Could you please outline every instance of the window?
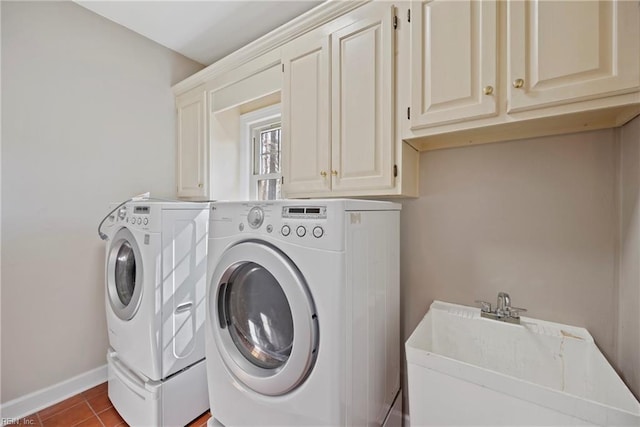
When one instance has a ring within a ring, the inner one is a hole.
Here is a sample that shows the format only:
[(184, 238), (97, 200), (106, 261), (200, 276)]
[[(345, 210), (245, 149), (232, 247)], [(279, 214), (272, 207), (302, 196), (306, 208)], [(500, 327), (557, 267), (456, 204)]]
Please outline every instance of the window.
[(253, 159), (253, 169), (250, 181), (253, 189), (258, 200), (271, 200), (281, 198), (281, 170), (280, 165), (281, 161), (281, 127), (279, 122), (262, 127), (255, 128), (252, 135)]
[(281, 166), (281, 139), (280, 106), (276, 105), (245, 114), (241, 117), (242, 137), (243, 145), (248, 146), (247, 155), (250, 166), (248, 170), (249, 174), (249, 198), (255, 200), (271, 200), (281, 198), (281, 183), (282, 179)]

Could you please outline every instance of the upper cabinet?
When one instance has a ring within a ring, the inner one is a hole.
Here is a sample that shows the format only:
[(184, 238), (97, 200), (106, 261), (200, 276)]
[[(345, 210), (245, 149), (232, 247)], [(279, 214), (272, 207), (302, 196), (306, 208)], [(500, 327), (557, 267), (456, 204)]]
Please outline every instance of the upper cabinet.
[(498, 111), (495, 93), (497, 82), (497, 9), (495, 1), (476, 1), (427, 0), (413, 3), (411, 13), (411, 53), (413, 61), (411, 72), (413, 87), (411, 93), (411, 120), (412, 128), (419, 128), (496, 115)]
[(283, 186), (287, 194), (294, 194), (298, 193), (315, 194), (331, 191), (331, 148), (329, 143), (330, 125), (330, 116), (329, 101), (330, 95), (329, 78), (330, 72), (329, 43), (330, 37), (321, 29), (302, 36), (283, 47), (282, 52), (283, 73), (282, 98), (282, 138)]
[(507, 88), (509, 113), (552, 105), (557, 105), (637, 91), (640, 84), (640, 37), (638, 21), (639, 3), (632, 1), (531, 1), (511, 1), (507, 3), (508, 65), (509, 84)]
[(422, 150), (619, 126), (640, 113), (640, 8), (637, 1), (559, 1), (527, 0), (499, 1), (417, 0), (411, 2), (407, 17), (411, 42), (403, 54), (410, 55), (401, 73), (411, 78), (410, 88), (398, 104), (409, 108), (406, 120), (401, 124), (403, 137)]
[(331, 72), (331, 103), (332, 191), (337, 192), (355, 192), (394, 187), (395, 138), (394, 129), (394, 95), (393, 90), (395, 63), (394, 52), (394, 7), (387, 2), (367, 4), (352, 13), (353, 23), (331, 34), (332, 55)]
[(287, 197), (391, 195), (400, 192), (396, 182), (398, 172), (397, 155), (403, 144), (396, 136), (394, 124), (395, 51), (394, 6), (385, 2), (373, 2), (361, 7), (337, 20), (294, 40), (282, 48), (284, 74), (282, 98), (283, 106), (283, 191)]
[(208, 199), (208, 161), (206, 92), (203, 85), (176, 97), (176, 107), (177, 121), (176, 125), (177, 137), (177, 168), (176, 172), (177, 190), (177, 197), (191, 199)]

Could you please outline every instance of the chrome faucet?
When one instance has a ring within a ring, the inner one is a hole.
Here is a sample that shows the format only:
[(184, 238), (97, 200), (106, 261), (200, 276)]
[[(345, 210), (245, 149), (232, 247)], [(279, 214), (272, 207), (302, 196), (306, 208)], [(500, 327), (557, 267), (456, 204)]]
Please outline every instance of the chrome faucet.
[(508, 294), (504, 292), (499, 292), (497, 298), (497, 304), (496, 311), (507, 311), (511, 308), (511, 304), (509, 294)]
[(498, 292), (496, 309), (492, 310), (490, 303), (483, 301), (475, 301), (481, 305), (481, 317), (489, 318), (489, 319), (502, 321), (515, 324), (520, 324), (520, 313), (528, 311), (525, 308), (511, 307), (511, 302), (509, 294), (504, 292)]

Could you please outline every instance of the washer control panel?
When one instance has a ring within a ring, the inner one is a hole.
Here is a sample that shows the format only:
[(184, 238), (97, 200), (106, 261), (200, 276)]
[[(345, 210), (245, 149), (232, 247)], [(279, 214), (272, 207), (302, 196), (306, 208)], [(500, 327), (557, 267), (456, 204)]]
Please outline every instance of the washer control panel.
[(135, 226), (136, 228), (147, 229), (150, 222), (150, 206), (140, 205), (133, 206), (124, 206), (120, 208), (110, 216), (110, 221), (118, 223), (124, 224), (130, 227)]
[(339, 251), (345, 248), (344, 230), (347, 219), (344, 200), (333, 200), (316, 199), (312, 200), (225, 201), (211, 202), (209, 214), (209, 239), (263, 239), (277, 246), (281, 242), (304, 248)]
[(242, 213), (236, 225), (236, 230), (243, 232), (260, 232), (297, 240), (302, 238), (315, 240), (325, 237), (327, 220), (327, 205), (319, 205), (273, 204), (269, 202), (242, 203)]
[(281, 235), (287, 237), (291, 235), (291, 231), (295, 229), (295, 236), (291, 237), (303, 238), (307, 236), (318, 239), (322, 238), (325, 234), (324, 226), (326, 225), (327, 217), (327, 207), (323, 205), (306, 206), (284, 205), (282, 209), (281, 215), (283, 222), (281, 229)]

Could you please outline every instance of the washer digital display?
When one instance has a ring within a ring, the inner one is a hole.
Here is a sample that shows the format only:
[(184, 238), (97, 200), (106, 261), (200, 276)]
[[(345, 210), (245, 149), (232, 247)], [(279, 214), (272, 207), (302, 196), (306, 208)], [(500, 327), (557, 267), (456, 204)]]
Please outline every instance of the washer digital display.
[(284, 218), (307, 219), (327, 219), (326, 206), (314, 206), (310, 207), (294, 206), (283, 206), (282, 217)]

